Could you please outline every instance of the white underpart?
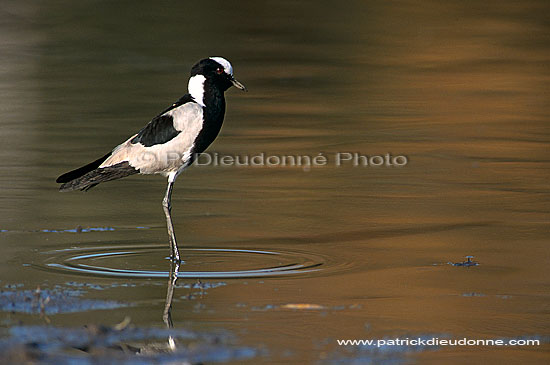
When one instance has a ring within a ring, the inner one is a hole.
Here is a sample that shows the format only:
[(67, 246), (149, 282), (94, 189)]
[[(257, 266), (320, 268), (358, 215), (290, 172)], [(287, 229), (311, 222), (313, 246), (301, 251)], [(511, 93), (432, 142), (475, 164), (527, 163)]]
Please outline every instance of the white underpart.
[(195, 75), (189, 79), (188, 86), (188, 91), (189, 93), (197, 103), (204, 107), (205, 106), (203, 98), (204, 90), (204, 83), (206, 79), (203, 75)]
[(140, 143), (132, 144), (131, 141), (135, 136), (130, 137), (127, 141), (116, 147), (111, 156), (99, 167), (106, 167), (114, 165), (118, 163), (127, 161), (133, 167), (137, 169), (143, 174), (151, 174), (160, 173), (174, 180), (189, 164), (195, 140), (202, 129), (203, 125), (203, 108), (197, 103), (190, 102), (164, 113), (172, 116), (174, 128), (181, 132), (168, 142), (147, 147)]
[(211, 59), (219, 63), (219, 64), (223, 66), (224, 70), (224, 72), (228, 74), (229, 75), (233, 76), (233, 69), (231, 63), (227, 60), (221, 57), (210, 57), (210, 59)]

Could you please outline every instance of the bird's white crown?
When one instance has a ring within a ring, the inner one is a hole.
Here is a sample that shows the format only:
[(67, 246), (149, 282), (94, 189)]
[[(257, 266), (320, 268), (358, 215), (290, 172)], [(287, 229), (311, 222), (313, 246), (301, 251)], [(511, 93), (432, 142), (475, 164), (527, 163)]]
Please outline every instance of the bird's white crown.
[(233, 76), (233, 69), (231, 63), (227, 60), (221, 57), (210, 57), (210, 59), (211, 59), (219, 63), (219, 64), (223, 66), (224, 70), (224, 72), (228, 74), (229, 75)]

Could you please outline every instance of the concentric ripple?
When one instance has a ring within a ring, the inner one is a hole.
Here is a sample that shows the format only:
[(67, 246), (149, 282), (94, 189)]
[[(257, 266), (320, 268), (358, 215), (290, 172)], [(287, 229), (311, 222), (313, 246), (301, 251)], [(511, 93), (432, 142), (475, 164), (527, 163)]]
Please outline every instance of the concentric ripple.
[[(257, 250), (233, 248), (207, 248), (190, 247), (180, 249), (180, 253), (184, 260), (179, 269), (178, 278), (225, 278), (270, 277), (277, 276), (300, 275), (316, 272), (321, 270), (326, 261), (321, 257), (304, 252), (294, 251)], [(69, 249), (46, 252), (44, 254), (50, 256), (39, 265), (34, 265), (42, 269), (90, 276), (142, 278), (160, 278), (169, 276), (169, 268), (165, 246), (148, 246), (144, 247), (128, 246), (101, 246), (103, 247)]]

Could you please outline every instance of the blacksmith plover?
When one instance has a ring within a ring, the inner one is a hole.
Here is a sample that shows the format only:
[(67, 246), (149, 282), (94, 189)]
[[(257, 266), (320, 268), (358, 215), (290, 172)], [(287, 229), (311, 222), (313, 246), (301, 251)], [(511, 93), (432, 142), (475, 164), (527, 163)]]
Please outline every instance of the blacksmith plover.
[(121, 178), (138, 173), (143, 174), (162, 174), (168, 178), (168, 184), (163, 203), (171, 249), (171, 259), (179, 263), (180, 257), (171, 217), (171, 196), (174, 182), (179, 174), (194, 161), (195, 157), (202, 152), (214, 141), (220, 130), (224, 119), (225, 105), (224, 93), (229, 87), (234, 86), (243, 91), (247, 91), (244, 85), (234, 79), (232, 64), (222, 57), (211, 57), (200, 61), (192, 67), (188, 87), (188, 93), (154, 118), (142, 129), (104, 156), (82, 167), (64, 174), (55, 181), (62, 184), (59, 191), (88, 190), (100, 183)]

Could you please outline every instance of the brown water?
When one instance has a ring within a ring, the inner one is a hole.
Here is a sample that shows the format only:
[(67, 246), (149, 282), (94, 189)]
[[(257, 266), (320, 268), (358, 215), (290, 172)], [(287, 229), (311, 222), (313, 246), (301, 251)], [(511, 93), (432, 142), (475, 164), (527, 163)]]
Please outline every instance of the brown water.
[[(177, 180), (173, 200), (173, 217), (185, 262), (180, 268), (171, 311), (174, 327), (198, 331), (225, 330), (234, 335), (234, 344), (256, 350), (246, 363), (482, 363), (547, 363), (549, 359), (549, 201), (549, 7), (546, 1), (260, 2), (165, 3), (80, 1), (72, 3), (7, 2), (0, 6), (0, 106), (1, 118), (0, 179), (0, 286), (23, 284), (23, 289), (85, 287), (83, 298), (117, 301), (131, 306), (48, 316), (52, 326), (76, 328), (91, 323), (114, 325), (128, 316), (137, 327), (161, 327), (168, 280), (169, 249), (161, 203), (166, 181), (161, 177), (137, 176), (99, 186), (88, 193), (58, 194), (55, 179), (59, 174), (98, 158), (144, 125), (154, 115), (186, 92), (189, 66), (204, 56), (223, 56), (232, 61), (236, 77), (251, 90), (246, 94), (231, 89), (227, 94), (228, 109), (223, 130), (209, 151), (224, 155), (325, 155), (329, 161), (325, 167), (191, 167)], [(383, 350), (337, 345), (336, 339), (445, 338), (497, 339), (530, 338), (542, 340), (542, 346), (489, 347), (388, 347)], [(335, 153), (406, 156), (409, 164), (402, 167), (355, 167), (349, 162), (335, 166)], [(17, 324), (44, 324), (42, 316), (4, 312), (1, 325), (6, 329)], [(463, 262), (471, 254), (479, 266), (451, 266), (449, 262)]]

